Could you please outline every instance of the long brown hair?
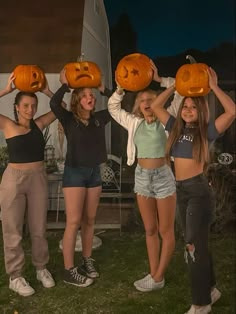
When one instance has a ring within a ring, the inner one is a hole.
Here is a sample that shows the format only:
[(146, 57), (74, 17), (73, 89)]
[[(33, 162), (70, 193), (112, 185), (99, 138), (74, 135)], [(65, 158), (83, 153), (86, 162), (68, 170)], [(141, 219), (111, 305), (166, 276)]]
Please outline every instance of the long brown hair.
[[(87, 89), (87, 88), (83, 87), (83, 88), (74, 89), (72, 93), (70, 105), (71, 107), (71, 111), (76, 119), (77, 120), (81, 121), (83, 124), (88, 125), (88, 120), (83, 117), (83, 113), (84, 109), (82, 107), (80, 102), (81, 100), (85, 89)], [(91, 112), (91, 114), (93, 114), (95, 110), (94, 108)], [(95, 100), (96, 102), (96, 98), (94, 96)]]
[[(204, 96), (200, 97), (196, 97), (192, 98), (197, 110), (198, 116), (197, 127), (193, 129), (193, 136), (194, 134), (193, 143), (193, 157), (197, 162), (207, 164), (209, 157), (208, 145), (207, 134), (207, 128), (209, 120), (209, 112), (207, 100)], [(186, 97), (182, 101), (179, 108), (176, 120), (168, 138), (166, 149), (166, 155), (169, 161), (170, 156), (170, 152), (172, 147), (176, 143), (183, 132), (184, 126), (185, 128), (185, 123), (182, 118), (181, 115), (183, 107)]]

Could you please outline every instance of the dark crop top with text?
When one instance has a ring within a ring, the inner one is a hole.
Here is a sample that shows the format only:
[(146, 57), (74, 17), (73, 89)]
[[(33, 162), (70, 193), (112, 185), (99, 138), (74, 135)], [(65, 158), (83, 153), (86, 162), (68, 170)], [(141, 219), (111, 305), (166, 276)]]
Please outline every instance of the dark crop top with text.
[[(193, 139), (194, 137), (191, 131), (191, 128), (184, 128), (182, 133), (180, 137), (176, 143), (172, 146), (171, 151), (171, 156), (175, 157), (176, 158), (184, 158), (191, 159), (192, 157), (192, 151)], [(215, 139), (219, 137), (219, 134), (215, 127), (215, 123), (211, 122), (209, 122), (207, 131), (208, 141), (211, 142), (215, 140)], [(172, 116), (170, 116), (170, 117), (166, 124), (165, 129), (170, 132), (173, 127), (174, 124), (176, 119)]]
[(52, 97), (50, 101), (51, 109), (61, 123), (63, 127), (67, 141), (67, 148), (65, 165), (75, 168), (83, 166), (86, 167), (94, 167), (106, 161), (107, 157), (105, 137), (105, 125), (112, 119), (108, 111), (109, 110), (102, 110), (94, 113), (89, 120), (89, 124), (86, 126), (75, 118), (72, 112), (67, 110), (61, 106), (62, 99), (65, 93), (70, 91), (67, 85), (63, 84)]
[(35, 162), (44, 160), (44, 156), (45, 142), (42, 131), (38, 127), (32, 119), (31, 124), (31, 130), (27, 134), (19, 135), (6, 139), (7, 147), (8, 147), (9, 161), (11, 163), (24, 163)]

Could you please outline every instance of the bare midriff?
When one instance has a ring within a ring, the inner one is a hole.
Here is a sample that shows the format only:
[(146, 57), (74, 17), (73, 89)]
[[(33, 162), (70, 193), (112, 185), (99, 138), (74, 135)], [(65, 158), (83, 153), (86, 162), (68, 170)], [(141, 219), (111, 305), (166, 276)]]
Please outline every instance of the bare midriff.
[(175, 176), (177, 181), (180, 181), (185, 180), (203, 173), (203, 163), (200, 163), (195, 160), (191, 159), (183, 158), (175, 158), (174, 160)]
[(39, 169), (44, 165), (44, 161), (37, 161), (37, 162), (21, 163), (9, 163), (9, 166), (15, 169), (27, 170), (27, 169), (31, 170), (29, 169)]
[(138, 158), (138, 162), (139, 166), (145, 169), (154, 169), (159, 168), (166, 164), (166, 162), (165, 158)]

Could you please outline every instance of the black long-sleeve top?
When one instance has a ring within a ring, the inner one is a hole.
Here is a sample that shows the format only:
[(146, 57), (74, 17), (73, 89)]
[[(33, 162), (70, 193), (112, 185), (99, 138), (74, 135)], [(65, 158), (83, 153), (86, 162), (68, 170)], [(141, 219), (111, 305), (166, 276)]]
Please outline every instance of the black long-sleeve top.
[[(91, 116), (88, 125), (86, 126), (75, 118), (72, 112), (69, 111), (62, 107), (62, 100), (65, 93), (70, 91), (67, 85), (63, 84), (52, 97), (50, 101), (50, 105), (51, 109), (61, 123), (63, 127), (67, 141), (67, 148), (65, 165), (75, 168), (82, 166), (87, 167), (94, 167), (106, 161), (107, 159), (105, 136), (105, 125), (112, 119), (107, 109), (95, 112)], [(106, 89), (103, 95), (110, 95), (110, 91)]]

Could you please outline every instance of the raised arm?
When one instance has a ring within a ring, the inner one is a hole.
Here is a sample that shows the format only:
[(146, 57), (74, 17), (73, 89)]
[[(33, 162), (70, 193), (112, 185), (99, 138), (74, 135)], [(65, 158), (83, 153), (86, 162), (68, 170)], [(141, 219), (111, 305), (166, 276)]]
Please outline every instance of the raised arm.
[(15, 78), (14, 73), (12, 72), (9, 77), (8, 80), (6, 87), (2, 90), (0, 92), (0, 97), (4, 96), (10, 93), (15, 90), (15, 87), (13, 86), (13, 82)]
[[(49, 112), (42, 115), (36, 119), (35, 118), (35, 122), (40, 129), (42, 130), (52, 123), (56, 118), (55, 114), (51, 111), (49, 111)], [(50, 98), (52, 98), (53, 94), (49, 87), (48, 82), (46, 79), (46, 83), (44, 88), (41, 92)]]
[(70, 90), (68, 86), (68, 82), (65, 75), (65, 69), (63, 69), (60, 73), (60, 81), (62, 85), (56, 92), (52, 97), (50, 101), (50, 105), (51, 109), (59, 120), (64, 118), (65, 116), (69, 115), (69, 112), (64, 108), (66, 107), (64, 104), (63, 99), (64, 95), (66, 92), (70, 92)]
[(109, 99), (108, 102), (108, 110), (113, 119), (122, 126), (126, 129), (128, 130), (128, 129), (137, 119), (134, 115), (128, 112), (121, 108), (121, 103), (125, 94), (122, 88), (118, 86), (116, 90)]
[[(15, 78), (13, 73), (12, 72), (8, 79), (8, 81), (6, 87), (2, 90), (0, 92), (0, 97), (2, 97), (10, 93), (15, 90), (15, 87), (13, 86), (13, 82)], [(9, 118), (5, 116), (0, 114), (0, 130), (4, 132), (5, 130), (9, 125), (13, 123), (13, 121)]]
[(112, 90), (108, 89), (102, 81), (101, 83), (98, 87), (98, 89), (101, 95), (104, 96), (105, 96), (109, 98), (111, 97), (113, 93)]
[(151, 105), (151, 108), (154, 113), (164, 126), (167, 122), (170, 116), (170, 114), (164, 107), (165, 103), (167, 102), (171, 95), (173, 95), (175, 88), (173, 85), (165, 90), (155, 98)]
[(215, 125), (217, 130), (219, 133), (223, 133), (227, 128), (229, 128), (232, 123), (235, 119), (236, 113), (236, 106), (234, 102), (218, 85), (218, 81), (216, 73), (212, 68), (209, 68), (208, 72), (209, 80), (209, 85), (211, 89), (214, 93), (219, 101), (223, 107), (225, 112), (218, 117), (215, 121)]
[[(159, 83), (161, 87), (169, 88), (175, 84), (175, 78), (171, 77), (160, 77), (158, 69), (152, 60), (150, 60), (151, 66), (153, 70), (153, 80)], [(167, 109), (167, 110), (172, 116), (176, 117), (181, 103), (183, 99), (183, 95), (182, 97), (177, 91), (175, 91), (173, 100), (172, 100), (171, 104)]]

